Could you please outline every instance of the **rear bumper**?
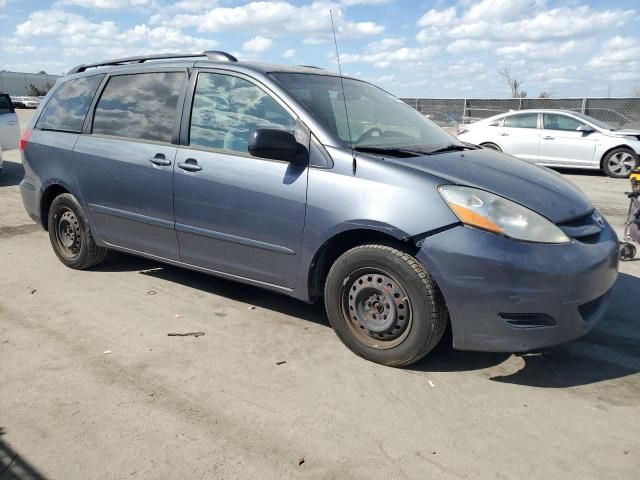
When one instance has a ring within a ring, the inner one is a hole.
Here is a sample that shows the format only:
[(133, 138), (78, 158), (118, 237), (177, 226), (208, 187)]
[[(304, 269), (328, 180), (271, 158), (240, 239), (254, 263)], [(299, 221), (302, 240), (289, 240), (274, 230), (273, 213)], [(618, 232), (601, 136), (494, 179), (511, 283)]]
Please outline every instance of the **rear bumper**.
[(611, 289), (617, 277), (618, 263), (618, 239), (609, 225), (590, 244), (577, 241), (564, 245), (534, 244), (512, 240), (472, 228), (460, 226), (427, 238), (417, 257), (429, 269), (442, 292), (448, 307), (452, 324), (454, 347), (463, 350), (494, 351), (524, 351), (561, 343), (577, 338), (587, 333), (606, 311)]
[(25, 177), (20, 184), (20, 191), (24, 207), (31, 218), (38, 224), (42, 225), (40, 217), (39, 200), (39, 194), (37, 188)]

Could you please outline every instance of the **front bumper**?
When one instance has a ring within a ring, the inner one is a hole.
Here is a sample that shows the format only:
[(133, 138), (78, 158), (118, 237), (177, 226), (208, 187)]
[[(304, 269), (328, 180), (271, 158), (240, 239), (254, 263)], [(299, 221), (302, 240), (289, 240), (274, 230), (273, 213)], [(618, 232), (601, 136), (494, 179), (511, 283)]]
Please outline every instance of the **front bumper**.
[(428, 268), (441, 290), (449, 311), (452, 327), (454, 348), (465, 350), (490, 351), (524, 351), (561, 343), (577, 338), (587, 333), (606, 311), (610, 290), (617, 278), (618, 262), (618, 238), (607, 224), (600, 234), (586, 242), (574, 241), (570, 244), (553, 245), (529, 243), (513, 240), (470, 227), (460, 226), (427, 238), (416, 257)]

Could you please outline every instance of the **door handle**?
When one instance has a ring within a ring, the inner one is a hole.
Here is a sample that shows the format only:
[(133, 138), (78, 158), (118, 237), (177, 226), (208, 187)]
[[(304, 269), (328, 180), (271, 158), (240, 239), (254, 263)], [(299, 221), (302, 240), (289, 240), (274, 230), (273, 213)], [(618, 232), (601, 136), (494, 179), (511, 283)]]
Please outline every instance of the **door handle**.
[(202, 167), (199, 166), (196, 159), (191, 158), (187, 158), (185, 162), (178, 163), (178, 167), (186, 171), (191, 172), (196, 172), (202, 170)]
[(509, 136), (509, 133), (503, 132), (502, 133), (498, 133), (498, 135), (503, 136)]
[(548, 140), (552, 140), (555, 138), (551, 136), (544, 136), (543, 139)]
[(153, 164), (157, 166), (168, 166), (172, 164), (171, 160), (166, 159), (165, 155), (161, 153), (157, 153), (154, 157), (149, 158), (149, 161)]

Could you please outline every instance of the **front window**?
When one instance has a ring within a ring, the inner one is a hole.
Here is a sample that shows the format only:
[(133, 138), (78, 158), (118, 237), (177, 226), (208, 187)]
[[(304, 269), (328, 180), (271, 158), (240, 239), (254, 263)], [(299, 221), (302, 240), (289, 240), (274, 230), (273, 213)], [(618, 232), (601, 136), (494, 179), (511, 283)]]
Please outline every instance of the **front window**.
[(364, 151), (382, 148), (404, 148), (426, 152), (453, 146), (464, 147), (458, 140), (399, 99), (375, 86), (359, 80), (344, 78), (344, 95), (340, 77), (313, 74), (271, 73), (273, 77), (300, 102), (331, 132), (345, 144)]
[(544, 129), (554, 130), (569, 131), (576, 131), (576, 129), (584, 124), (570, 117), (562, 115), (554, 114), (544, 114), (543, 119)]

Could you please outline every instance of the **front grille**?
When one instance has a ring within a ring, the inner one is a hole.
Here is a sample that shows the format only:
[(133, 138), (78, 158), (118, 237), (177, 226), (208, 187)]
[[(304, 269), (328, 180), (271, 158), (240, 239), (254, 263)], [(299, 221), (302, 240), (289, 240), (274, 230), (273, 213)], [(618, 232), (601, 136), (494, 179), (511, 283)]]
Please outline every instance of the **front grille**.
[(605, 226), (597, 221), (602, 218), (595, 212), (589, 214), (564, 222), (558, 224), (558, 227), (569, 237), (585, 243), (593, 243), (597, 241), (601, 232), (602, 232)]

